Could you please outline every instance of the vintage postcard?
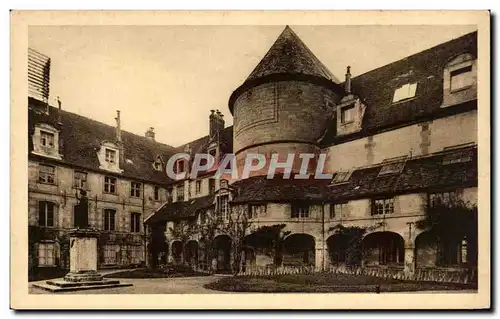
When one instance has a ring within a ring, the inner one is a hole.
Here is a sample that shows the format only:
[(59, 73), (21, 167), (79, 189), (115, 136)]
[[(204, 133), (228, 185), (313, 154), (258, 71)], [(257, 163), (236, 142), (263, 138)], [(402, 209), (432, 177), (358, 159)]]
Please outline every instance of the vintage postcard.
[(490, 17), (488, 11), (300, 12), (154, 12), (12, 11), (11, 70), (12, 89), (11, 212), (11, 308), (18, 309), (481, 309), (490, 308)]

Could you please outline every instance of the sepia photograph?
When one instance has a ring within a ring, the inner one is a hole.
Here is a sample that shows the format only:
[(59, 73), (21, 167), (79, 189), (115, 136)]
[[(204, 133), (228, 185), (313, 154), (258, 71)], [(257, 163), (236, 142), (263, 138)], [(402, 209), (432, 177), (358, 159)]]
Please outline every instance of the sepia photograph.
[[(46, 23), (40, 23), (51, 15), (14, 11), (11, 22), (22, 24), (11, 44), (24, 37), (12, 50), (16, 115), (12, 117), (12, 138), (21, 141), (11, 150), (18, 158), (19, 177), (12, 165), (12, 188), (16, 183), (20, 194), (11, 213), (12, 275), (22, 281), (11, 281), (11, 293), (26, 295), (26, 299), (15, 298), (20, 308), (156, 308), (229, 308), (246, 298), (262, 298), (249, 308), (273, 308), (262, 299), (276, 300), (276, 308), (309, 307), (298, 295), (306, 293), (318, 302), (310, 307), (355, 309), (417, 307), (474, 308), (490, 306), (489, 111), (489, 12), (462, 12), (457, 14), (442, 12), (413, 15), (409, 12), (359, 12), (324, 12), (318, 15), (303, 13), (268, 13), (207, 13), (197, 15), (140, 13), (137, 20), (95, 13), (96, 22), (61, 12)], [(194, 293), (192, 305), (164, 301)], [(152, 294), (162, 296), (139, 306), (140, 299)], [(406, 304), (396, 304), (397, 298), (406, 298)]]

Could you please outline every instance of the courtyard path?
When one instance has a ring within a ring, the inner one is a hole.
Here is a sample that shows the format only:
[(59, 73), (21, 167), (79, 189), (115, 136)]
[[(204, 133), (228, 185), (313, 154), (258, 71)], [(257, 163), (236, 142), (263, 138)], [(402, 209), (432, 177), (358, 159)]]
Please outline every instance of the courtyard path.
[[(190, 277), (178, 278), (166, 278), (140, 279), (118, 278), (121, 282), (134, 284), (130, 287), (112, 288), (83, 291), (65, 292), (60, 294), (174, 294), (195, 293), (204, 294), (227, 293), (207, 289), (203, 287), (206, 284), (218, 280), (222, 276), (217, 275), (213, 276)], [(32, 286), (33, 282), (29, 284), (29, 293), (36, 294), (51, 294), (51, 293)]]

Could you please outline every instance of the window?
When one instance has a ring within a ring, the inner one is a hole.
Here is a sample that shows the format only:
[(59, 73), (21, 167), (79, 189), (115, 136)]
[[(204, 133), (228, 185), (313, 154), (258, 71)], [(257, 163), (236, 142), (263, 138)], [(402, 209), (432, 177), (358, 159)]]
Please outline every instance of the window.
[(447, 192), (433, 193), (429, 195), (429, 206), (433, 207), (436, 205), (440, 205), (451, 206), (459, 201), (459, 198), (458, 191), (451, 191)]
[(200, 194), (201, 192), (201, 185), (202, 181), (201, 180), (197, 180), (195, 186), (195, 194)]
[(39, 166), (39, 182), (44, 183), (51, 184), (55, 184), (55, 167), (41, 164)]
[(209, 180), (209, 192), (210, 194), (214, 194), (215, 192), (215, 179), (211, 178)]
[(40, 141), (41, 145), (45, 147), (54, 148), (55, 146), (54, 142), (55, 138), (55, 134), (44, 131), (40, 131)]
[(392, 198), (388, 198), (384, 199), (377, 199), (373, 201), (373, 204), (372, 215), (383, 215), (390, 214), (394, 213), (394, 199)]
[(177, 199), (175, 200), (180, 201), (184, 201), (184, 185), (182, 184), (180, 185), (179, 186), (178, 184), (176, 193), (177, 195)]
[(157, 171), (162, 171), (162, 163), (158, 161), (155, 161), (153, 164), (154, 169)]
[(135, 182), (131, 182), (131, 187), (130, 196), (133, 197), (141, 197), (141, 192), (142, 184), (140, 183)]
[(451, 92), (457, 91), (471, 87), (473, 84), (472, 65), (467, 66), (450, 72), (450, 86)]
[(40, 226), (49, 227), (53, 227), (54, 225), (54, 210), (55, 204), (50, 202), (42, 201), (40, 202), (39, 203), (39, 212), (38, 225)]
[(200, 224), (205, 224), (207, 221), (207, 212), (201, 212), (200, 215)]
[(343, 203), (339, 204), (331, 204), (330, 207), (330, 219), (338, 218), (344, 216), (342, 215), (346, 212), (347, 204), (348, 203)]
[(224, 219), (228, 219), (229, 217), (229, 211), (228, 202), (229, 198), (228, 195), (223, 195), (219, 197), (220, 205), (220, 209), (219, 211), (222, 215)]
[(417, 83), (409, 83), (404, 85), (403, 85), (395, 90), (393, 98), (393, 103), (403, 100), (415, 97), (417, 87)]
[(351, 172), (338, 172), (334, 177), (332, 181), (332, 184), (337, 184), (344, 183), (348, 182), (352, 174), (352, 170)]
[(116, 185), (117, 181), (116, 178), (112, 177), (108, 177), (106, 176), (104, 180), (104, 192), (106, 193), (115, 194), (116, 192)]
[(349, 123), (354, 121), (355, 112), (355, 108), (354, 104), (352, 104), (341, 108), (341, 123), (344, 124)]
[(104, 245), (104, 256), (103, 264), (116, 264), (117, 262), (118, 246), (116, 245)]
[(87, 174), (86, 172), (76, 171), (74, 173), (74, 182), (73, 186), (76, 188), (81, 189), (86, 189), (87, 187)]
[(116, 211), (111, 209), (107, 209), (105, 210), (104, 211), (104, 230), (107, 231), (114, 231), (115, 229), (115, 219)]
[(250, 205), (250, 210), (249, 208), (250, 214), (250, 219), (257, 218), (260, 216), (265, 216), (265, 215), (267, 212), (267, 207), (265, 204), (261, 204), (259, 205)]
[(139, 213), (131, 213), (130, 218), (130, 231), (133, 233), (137, 233), (141, 231), (141, 226), (140, 228), (141, 220), (141, 214)]
[(402, 156), (404, 157), (399, 157), (385, 160), (381, 163), (385, 164), (381, 167), (378, 176), (380, 176), (392, 174), (398, 174), (402, 172), (405, 166), (406, 162), (407, 156)]
[(170, 203), (171, 203), (173, 199), (172, 194), (172, 189), (168, 189), (167, 192), (167, 202)]
[(116, 151), (111, 149), (107, 149), (106, 147), (105, 152), (105, 161), (109, 163), (116, 163)]
[(55, 266), (55, 247), (54, 243), (39, 243), (38, 246), (38, 265), (43, 267), (44, 266)]
[(154, 200), (156, 201), (160, 200), (160, 187), (158, 186), (154, 186)]
[(464, 163), (472, 161), (473, 153), (471, 149), (466, 149), (468, 150), (461, 150), (453, 153), (447, 154), (443, 157), (443, 161), (442, 163), (443, 165), (447, 165), (459, 163)]
[(308, 218), (309, 216), (309, 205), (299, 204), (293, 204), (292, 207), (291, 217), (294, 218)]

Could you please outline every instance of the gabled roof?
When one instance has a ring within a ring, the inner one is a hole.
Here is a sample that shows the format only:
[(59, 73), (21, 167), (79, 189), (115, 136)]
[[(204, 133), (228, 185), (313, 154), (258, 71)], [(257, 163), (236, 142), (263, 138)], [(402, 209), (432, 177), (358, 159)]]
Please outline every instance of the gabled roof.
[[(358, 76), (352, 79), (352, 92), (361, 98), (366, 107), (361, 131), (354, 134), (342, 136), (336, 136), (333, 124), (322, 142), (325, 146), (364, 136), (371, 135), (389, 128), (434, 118), (438, 116), (444, 116), (457, 111), (455, 107), (441, 108), (443, 101), (443, 81), (444, 67), (451, 59), (463, 53), (468, 53), (477, 58), (477, 32), (473, 32), (460, 37), (407, 57)], [(392, 101), (395, 89), (404, 84), (418, 82), (415, 98), (393, 104)], [(471, 101), (461, 106), (465, 110), (477, 108), (477, 101)]]
[[(100, 149), (102, 141), (116, 141), (116, 132), (115, 127), (69, 112), (50, 106), (48, 114), (36, 112), (31, 106), (28, 112), (29, 133), (28, 137), (30, 154), (33, 149), (32, 140), (35, 125), (39, 123), (46, 123), (61, 129), (60, 136), (60, 153), (63, 157), (61, 163), (80, 167), (85, 169), (101, 171), (106, 175), (107, 171), (99, 169), (99, 163), (96, 152)], [(174, 147), (165, 144), (153, 141), (145, 137), (122, 130), (122, 138), (125, 158), (132, 161), (125, 161), (122, 176), (140, 180), (163, 184), (170, 182), (165, 172), (154, 170), (153, 163), (160, 155), (165, 161), (176, 152)], [(30, 106), (39, 102), (35, 99), (29, 99)], [(60, 116), (62, 127), (57, 124)]]
[(325, 78), (336, 83), (340, 82), (326, 67), (309, 49), (288, 25), (285, 28), (266, 54), (249, 76), (247, 81), (266, 76), (271, 74), (282, 73), (292, 74), (297, 73), (311, 75)]

